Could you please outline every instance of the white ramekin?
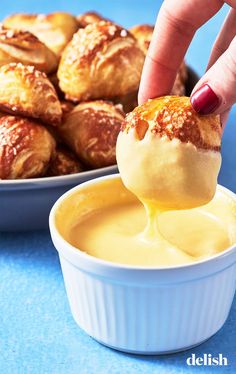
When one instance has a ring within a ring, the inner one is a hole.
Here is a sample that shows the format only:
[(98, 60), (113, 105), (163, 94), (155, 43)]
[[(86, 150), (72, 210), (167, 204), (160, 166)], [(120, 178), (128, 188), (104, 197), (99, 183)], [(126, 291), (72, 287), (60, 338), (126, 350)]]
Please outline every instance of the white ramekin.
[[(96, 340), (106, 345), (119, 350), (142, 354), (160, 354), (174, 352), (186, 349), (199, 344), (215, 334), (223, 325), (229, 313), (236, 287), (236, 246), (233, 246), (220, 254), (203, 261), (188, 265), (165, 268), (152, 268), (122, 265), (101, 260), (86, 254), (72, 246), (62, 237), (55, 224), (55, 215), (68, 197), (85, 190), (87, 186), (96, 185), (105, 180), (119, 179), (119, 175), (105, 176), (82, 184), (65, 193), (55, 204), (50, 213), (50, 229), (53, 242), (59, 254), (63, 274), (67, 293), (73, 317), (80, 327)], [(225, 188), (217, 187), (236, 201), (236, 196)]]

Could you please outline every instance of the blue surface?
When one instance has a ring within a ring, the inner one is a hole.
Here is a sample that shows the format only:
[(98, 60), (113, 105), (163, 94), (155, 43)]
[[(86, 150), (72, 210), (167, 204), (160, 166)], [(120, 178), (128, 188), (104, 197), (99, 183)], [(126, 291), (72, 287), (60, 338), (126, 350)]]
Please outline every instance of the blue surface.
[[(93, 340), (77, 327), (71, 316), (66, 296), (58, 258), (50, 239), (49, 233), (45, 231), (29, 233), (0, 233), (0, 311), (1, 315), (0, 332), (0, 373), (7, 374), (23, 374), (27, 373), (40, 374), (87, 374), (166, 373), (188, 373), (197, 371), (201, 373), (228, 372), (236, 373), (236, 300), (234, 303), (229, 318), (221, 331), (203, 345), (186, 352), (167, 356), (156, 356), (148, 357), (131, 355), (117, 352), (102, 346)], [(54, 10), (68, 10), (76, 14), (86, 10), (95, 9), (127, 27), (137, 23), (154, 22), (160, 1), (88, 1), (79, 2), (75, 1), (43, 1), (37, 2), (20, 0), (20, 2), (1, 1), (0, 16), (3, 17), (8, 13), (17, 11), (46, 12)], [(188, 53), (187, 60), (198, 73), (202, 75), (213, 41), (227, 10), (225, 7), (218, 15), (198, 32)], [(235, 108), (231, 113), (224, 136), (223, 147), (223, 163), (219, 181), (236, 192), (236, 174), (235, 170), (236, 148), (236, 125), (234, 121), (236, 113)], [(221, 353), (228, 358), (229, 366), (216, 368), (212, 367), (201, 367), (189, 368), (186, 364), (186, 359), (193, 352), (198, 356), (208, 352), (214, 355)]]

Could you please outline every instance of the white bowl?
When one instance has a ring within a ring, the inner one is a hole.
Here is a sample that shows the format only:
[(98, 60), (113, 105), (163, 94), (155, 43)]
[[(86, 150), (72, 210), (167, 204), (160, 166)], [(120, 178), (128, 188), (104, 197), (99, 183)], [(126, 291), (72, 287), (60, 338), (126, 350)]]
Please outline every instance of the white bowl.
[[(96, 179), (85, 183), (70, 190), (57, 201), (50, 214), (50, 227), (53, 243), (58, 251), (71, 310), (74, 318), (80, 327), (96, 340), (110, 347), (123, 351), (142, 354), (160, 354), (174, 352), (190, 348), (203, 342), (217, 332), (223, 325), (228, 315), (235, 291), (236, 279), (236, 247), (234, 246), (211, 258), (191, 264), (182, 266), (160, 268), (156, 267), (150, 268), (117, 264), (95, 258), (75, 248), (66, 241), (58, 230), (55, 218), (60, 208), (67, 202), (69, 198), (83, 191), (89, 186), (93, 185), (96, 192), (96, 185), (105, 180), (112, 182), (120, 176), (116, 175)], [(235, 200), (236, 195), (219, 185), (218, 188)]]
[(107, 167), (69, 175), (54, 177), (39, 178), (16, 180), (0, 180), (0, 205), (1, 209), (0, 220), (0, 231), (16, 231), (42, 229), (48, 228), (48, 216), (53, 205), (61, 195), (73, 187), (81, 183), (97, 177), (118, 172), (117, 166)]

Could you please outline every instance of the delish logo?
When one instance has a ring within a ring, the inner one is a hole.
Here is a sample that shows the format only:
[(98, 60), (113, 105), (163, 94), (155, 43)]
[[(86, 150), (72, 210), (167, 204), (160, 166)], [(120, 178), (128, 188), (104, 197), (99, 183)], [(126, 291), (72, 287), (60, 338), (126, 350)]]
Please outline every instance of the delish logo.
[(199, 357), (195, 357), (197, 356), (194, 354), (187, 358), (186, 362), (188, 366), (226, 366), (228, 365), (228, 361), (226, 357), (223, 357), (222, 353), (218, 354), (218, 356), (214, 356), (214, 357), (210, 354), (205, 354), (204, 352), (203, 356)]

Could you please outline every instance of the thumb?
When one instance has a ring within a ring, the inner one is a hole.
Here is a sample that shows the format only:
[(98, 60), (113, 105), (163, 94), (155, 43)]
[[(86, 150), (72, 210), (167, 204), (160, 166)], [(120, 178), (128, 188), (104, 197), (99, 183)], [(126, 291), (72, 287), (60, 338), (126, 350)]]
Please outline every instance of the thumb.
[(212, 113), (221, 114), (228, 111), (232, 105), (236, 102), (236, 36), (232, 41), (228, 48), (198, 82), (193, 91), (191, 97), (191, 103), (196, 112), (203, 115)]

